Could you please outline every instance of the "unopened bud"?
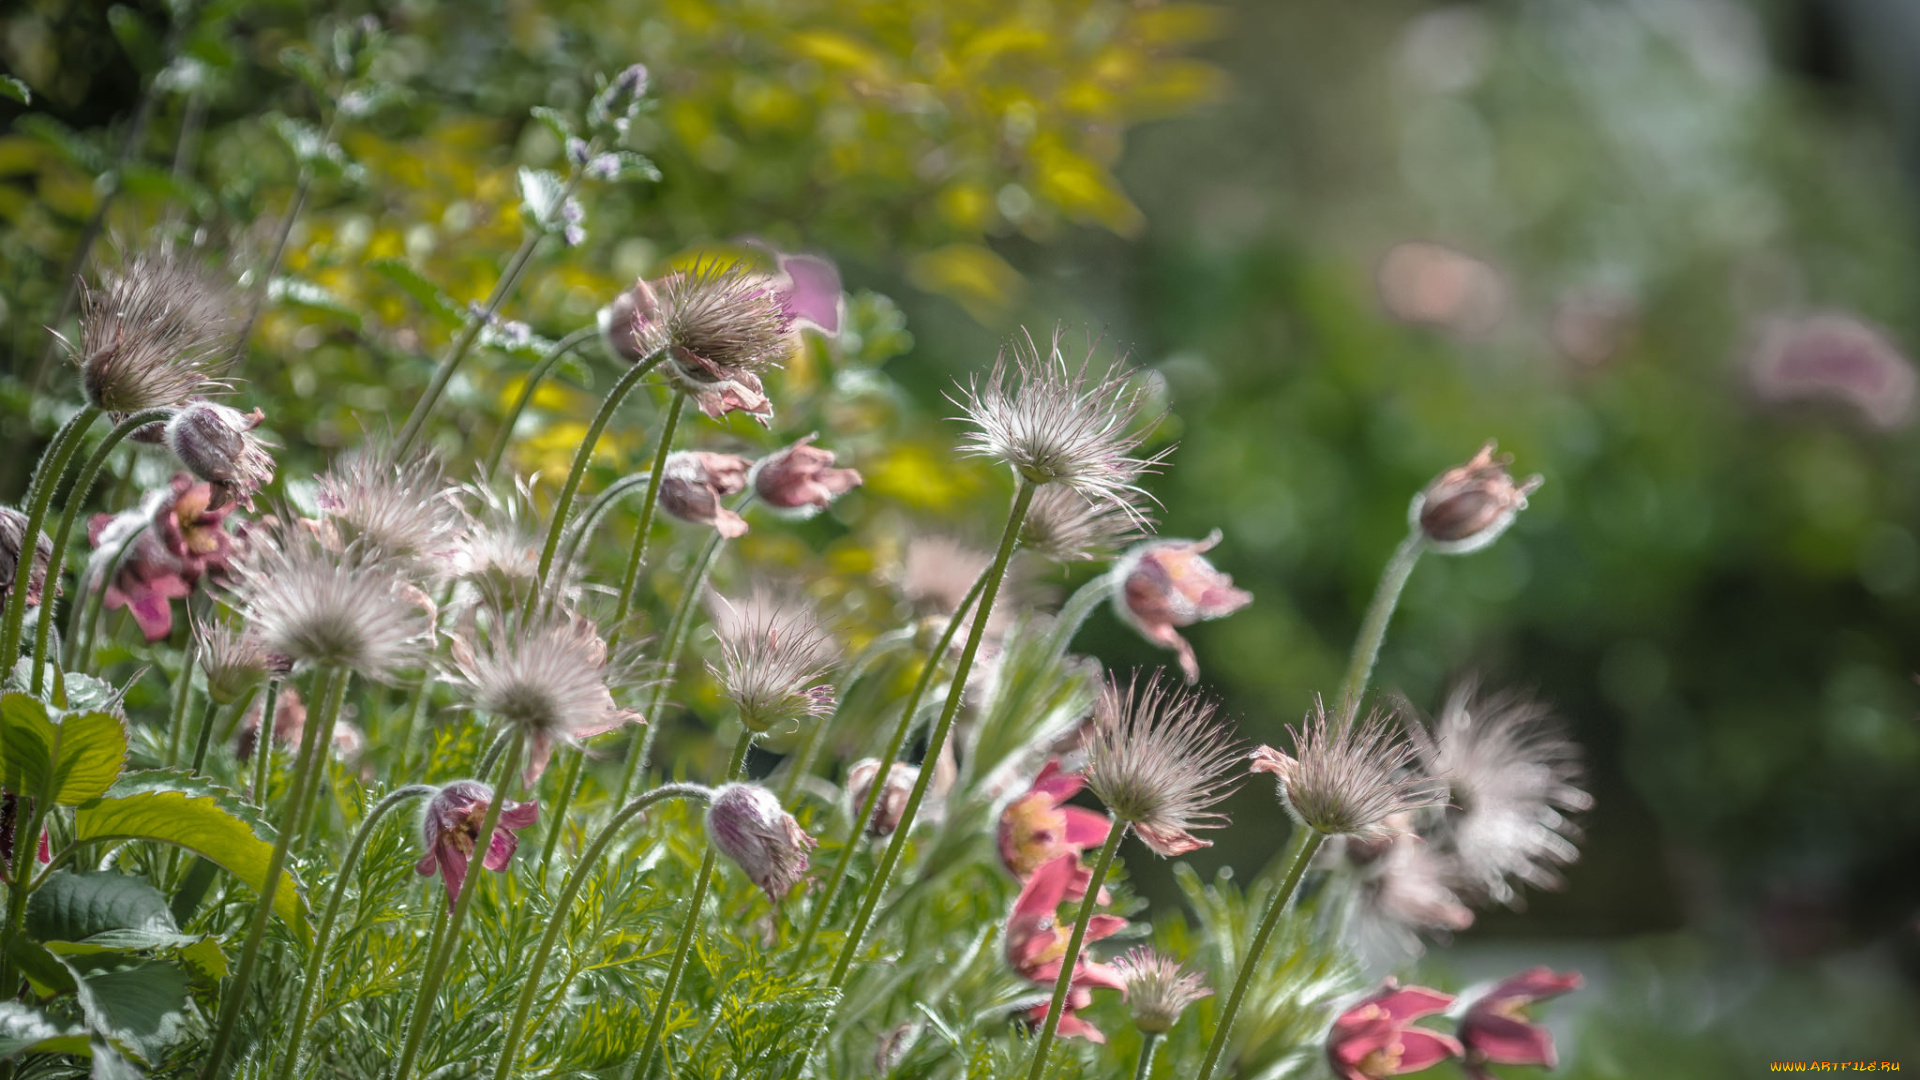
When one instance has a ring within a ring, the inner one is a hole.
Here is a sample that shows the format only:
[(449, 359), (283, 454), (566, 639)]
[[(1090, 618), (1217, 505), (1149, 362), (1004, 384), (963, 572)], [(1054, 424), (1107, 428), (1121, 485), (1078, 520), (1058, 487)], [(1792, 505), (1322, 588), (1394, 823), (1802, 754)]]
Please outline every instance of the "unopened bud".
[(762, 459), (752, 468), (751, 479), (757, 496), (768, 505), (783, 509), (815, 512), (825, 509), (837, 498), (864, 482), (857, 470), (833, 467), (836, 460), (834, 452), (811, 445), (817, 434), (811, 434)]
[(263, 442), (251, 433), (264, 419), (264, 413), (257, 408), (248, 414), (210, 401), (194, 401), (181, 408), (166, 424), (163, 434), (166, 445), (193, 475), (213, 486), (212, 510), (235, 501), (251, 506), (252, 496), (274, 477), (274, 463)]
[(1507, 470), (1512, 458), (1508, 455), (1495, 456), (1495, 442), (1489, 441), (1467, 462), (1442, 473), (1412, 500), (1409, 510), (1410, 523), (1422, 532), (1434, 550), (1448, 554), (1464, 554), (1484, 548), (1494, 542), (1514, 521), (1519, 511), (1527, 506), (1527, 495), (1539, 487), (1544, 479), (1537, 474), (1517, 484)]
[[(889, 836), (898, 828), (912, 787), (919, 777), (918, 768), (897, 761), (891, 766), (866, 827), (869, 835), (877, 837)], [(857, 762), (848, 769), (846, 787), (851, 806), (850, 812), (857, 814), (866, 801), (879, 768), (878, 759), (868, 758)]]
[(721, 498), (744, 491), (751, 463), (748, 459), (734, 455), (696, 451), (681, 451), (669, 455), (664, 465), (658, 498), (660, 507), (674, 517), (686, 522), (711, 526), (725, 538), (743, 536), (748, 530), (746, 522), (736, 513), (721, 504)]
[(802, 829), (794, 817), (784, 811), (776, 794), (756, 784), (734, 783), (720, 788), (714, 795), (706, 815), (709, 840), (767, 894), (776, 906), (809, 867), (808, 851), (818, 843)]

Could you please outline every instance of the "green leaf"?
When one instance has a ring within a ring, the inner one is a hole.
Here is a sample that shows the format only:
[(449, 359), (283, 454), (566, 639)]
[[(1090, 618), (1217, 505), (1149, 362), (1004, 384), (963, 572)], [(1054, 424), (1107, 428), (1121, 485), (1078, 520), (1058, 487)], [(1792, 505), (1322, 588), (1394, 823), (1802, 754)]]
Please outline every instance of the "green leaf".
[(616, 181), (638, 181), (659, 182), (662, 177), (660, 170), (650, 159), (637, 153), (622, 150), (613, 153), (619, 164), (616, 173), (610, 178)]
[(466, 323), (467, 315), (453, 300), (406, 262), (396, 258), (381, 258), (368, 264), (370, 269), (401, 288), (429, 314), (448, 327), (458, 327)]
[(527, 223), (539, 229), (550, 230), (559, 222), (560, 207), (565, 198), (566, 186), (564, 180), (555, 172), (522, 167), (519, 171), (519, 180), (522, 197), (522, 214)]
[(142, 879), (110, 871), (74, 873), (57, 870), (30, 895), (26, 913), (26, 932), (41, 942), (86, 942), (98, 944), (107, 935), (121, 935), (113, 940), (155, 937), (165, 939), (150, 945), (119, 946), (148, 949), (182, 937), (163, 893)]
[(107, 153), (88, 139), (61, 122), (47, 115), (36, 113), (17, 118), (14, 122), (15, 130), (40, 140), (53, 148), (64, 158), (77, 167), (96, 175), (107, 172), (111, 167), (111, 159)]
[[(264, 893), (273, 848), (271, 828), (256, 818), (253, 809), (228, 790), (196, 778), (182, 769), (139, 772), (122, 778), (102, 797), (75, 810), (75, 840), (86, 842), (120, 839), (140, 839), (172, 844), (199, 855), (229, 871), (257, 893)], [(283, 870), (273, 900), (274, 913), (304, 941), (310, 935), (302, 886), (290, 870)]]
[(84, 1029), (71, 1028), (56, 1023), (39, 1010), (23, 1004), (10, 1002), (0, 1002), (0, 1061), (28, 1052), (59, 1053), (86, 1056), (91, 1053), (91, 1045)]
[(555, 133), (563, 142), (576, 134), (572, 122), (564, 113), (547, 106), (535, 106), (531, 111), (531, 115)]
[(72, 806), (100, 796), (110, 788), (124, 770), (128, 749), (128, 735), (122, 718), (106, 711), (67, 712), (51, 709), (28, 693), (6, 692), (0, 699), (0, 780), (8, 790), (31, 795), (50, 790), (54, 804)]
[(279, 54), (279, 59), (284, 66), (316, 92), (324, 93), (327, 87), (328, 77), (320, 58), (310, 50), (302, 46), (284, 48)]
[(48, 949), (23, 934), (15, 934), (5, 950), (17, 967), (33, 984), (35, 992), (43, 996), (75, 992), (76, 985), (70, 973)]
[(208, 983), (216, 983), (228, 975), (229, 967), (218, 942), (210, 936), (178, 950), (174, 955), (192, 972)]
[(23, 104), (31, 104), (31, 91), (27, 84), (21, 80), (12, 76), (0, 75), (0, 97), (5, 97)]
[(185, 1034), (190, 976), (177, 965), (163, 960), (129, 959), (109, 954), (63, 960), (77, 980), (77, 995), (89, 1028), (149, 1063), (158, 1059)]

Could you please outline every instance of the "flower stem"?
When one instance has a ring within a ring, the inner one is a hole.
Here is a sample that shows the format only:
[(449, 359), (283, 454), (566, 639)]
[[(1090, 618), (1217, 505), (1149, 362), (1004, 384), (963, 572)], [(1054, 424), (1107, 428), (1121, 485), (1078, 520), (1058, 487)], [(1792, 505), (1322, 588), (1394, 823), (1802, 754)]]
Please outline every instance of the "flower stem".
[(1073, 593), (1062, 607), (1054, 623), (1052, 638), (1055, 655), (1064, 654), (1090, 614), (1112, 596), (1118, 583), (1113, 574), (1104, 573), (1088, 581)]
[(391, 792), (372, 807), (358, 829), (337, 871), (329, 900), (311, 947), (284, 1055), (276, 1072), (278, 1080), (288, 1080), (297, 1068), (307, 1032), (310, 1015), (335, 924), (344, 899), (347, 884), (375, 827), (388, 812), (409, 799), (433, 796), (439, 789), (430, 785), (408, 785)]
[(270, 679), (265, 686), (260, 723), (255, 736), (254, 748), (252, 800), (257, 807), (264, 809), (266, 805), (274, 744), (273, 732), (280, 690), (279, 679)]
[(85, 608), (79, 632), (75, 633), (67, 646), (72, 650), (72, 662), (68, 669), (90, 674), (95, 659), (93, 644), (102, 614), (106, 589), (117, 575), (148, 526), (143, 527), (128, 534), (115, 549), (97, 577), (83, 578), (84, 592), (80, 602)]
[(1142, 1045), (1135, 1073), (1135, 1080), (1149, 1080), (1153, 1061), (1161, 1037), (1159, 1033), (1148, 1032), (1143, 1034)]
[(922, 699), (929, 688), (959, 627), (984, 588), (987, 576), (983, 572), (947, 620), (947, 624), (908, 696), (901, 716), (881, 757), (878, 771), (853, 819), (849, 833), (827, 881), (813, 905), (804, 931), (790, 958), (789, 973), (795, 973), (806, 958), (825, 915), (831, 906), (848, 871), (860, 837), (871, 821), (884, 785), (912, 727)]
[(175, 692), (170, 712), (168, 727), (168, 745), (165, 764), (169, 766), (177, 765), (184, 742), (184, 735), (192, 692), (192, 679), (193, 669), (197, 663), (199, 644), (197, 638), (189, 637), (174, 687)]
[(1196, 1075), (1197, 1080), (1208, 1080), (1226, 1047), (1234, 1020), (1281, 915), (1289, 905), (1313, 856), (1324, 839), (1322, 833), (1305, 826), (1297, 826), (1280, 886), (1270, 901), (1259, 927), (1241, 962), (1234, 986), (1226, 1001), (1204, 1060)]
[[(282, 818), (263, 886), (232, 982), (224, 992), (218, 1025), (201, 1074), (202, 1080), (217, 1080), (254, 976), (276, 893), (287, 863), (297, 817), (324, 751), (323, 731), (330, 732), (334, 717), (327, 715), (323, 704), (318, 716), (309, 717), (303, 734), (292, 785), (282, 811)], [(314, 701), (327, 702), (338, 700), (332, 689), (334, 682), (345, 682), (350, 676), (342, 669), (324, 668), (317, 671), (310, 694)], [(271, 729), (264, 720), (257, 752), (270, 752)]]
[[(533, 957), (530, 969), (523, 977), (524, 983), (494, 1074), (495, 1080), (509, 1080), (513, 1076), (521, 1044), (545, 967), (561, 933), (566, 928), (574, 899), (606, 848), (628, 821), (655, 803), (671, 798), (711, 799), (711, 789), (691, 784), (666, 784), (648, 791), (627, 804), (611, 818), (572, 869), (556, 900), (546, 929)], [(555, 995), (563, 995), (567, 988), (563, 985), (554, 989)]]
[(1384, 568), (1354, 644), (1347, 669), (1340, 685), (1336, 705), (1342, 724), (1349, 723), (1357, 715), (1360, 699), (1366, 688), (1388, 626), (1405, 584), (1424, 550), (1426, 540), (1416, 527), (1397, 548)]
[(1116, 821), (1110, 813), (1107, 839), (1100, 849), (1061, 962), (1061, 968), (1028, 1075), (1028, 1080), (1042, 1080), (1048, 1056), (1064, 1010), (1087, 929), (1099, 902), (1098, 897), (1118, 848), (1127, 830), (1126, 824)]
[(659, 726), (659, 712), (672, 685), (677, 669), (678, 657), (690, 628), (694, 611), (709, 575), (716, 555), (724, 539), (717, 531), (706, 542), (691, 568), (683, 593), (671, 619), (661, 653), (662, 671), (659, 679), (650, 693), (644, 716), (646, 723), (637, 752), (631, 753), (614, 802), (622, 802), (628, 797), (637, 778), (646, 772)]
[[(659, 1044), (693, 940), (697, 933), (706, 892), (716, 867), (717, 850), (709, 839), (694, 886), (687, 913), (639, 1055), (631, 1078), (645, 1080)], [(741, 774), (753, 737), (751, 729), (743, 729), (730, 760), (726, 780), (731, 782)]]
[(37, 543), (50, 503), (83, 434), (103, 412), (89, 404), (77, 412), (57, 431), (36, 467), (26, 496), (27, 520), (21, 540), (13, 578), (4, 611), (4, 623), (0, 625), (0, 663), (10, 669), (20, 650), (29, 589), (36, 559)]
[(50, 640), (52, 598), (59, 580), (69, 539), (79, 512), (109, 454), (126, 437), (147, 424), (165, 420), (173, 414), (172, 409), (153, 409), (137, 413), (120, 422), (86, 461), (73, 485), (69, 488), (60, 521), (52, 536), (52, 546), (46, 573), (47, 586), (42, 601), (42, 611), (36, 627), (30, 692), (36, 695), (41, 693)]
[[(895, 831), (866, 890), (830, 977), (829, 987), (841, 989), (889, 877), (902, 852), (916, 816), (937, 769), (932, 764), (938, 761), (963, 697), (966, 683), (989, 621), (997, 594), (1018, 539), (1019, 530), (1036, 490), (1034, 483), (1021, 479), (995, 558), (985, 575), (976, 612), (970, 624), (967, 640), (957, 663), (944, 708), (930, 736), (924, 760), (928, 765), (920, 770)], [(876, 787), (884, 777), (876, 775)]]
[(201, 772), (210, 746), (218, 710), (218, 704), (209, 694), (204, 710), (191, 763), (191, 771), (195, 773)]
[(455, 900), (438, 953), (431, 956), (418, 989), (405, 1041), (391, 1080), (410, 1080), (441, 985), (460, 944), (460, 932), (482, 877), (484, 857), (521, 764), (525, 741), (524, 733), (515, 731), (502, 760), (500, 779), (483, 818), (473, 862)]
[[(641, 567), (644, 563), (666, 461), (671, 451), (671, 445), (685, 405), (685, 395), (674, 391), (651, 467), (630, 556), (623, 576), (614, 614), (610, 622), (614, 639), (609, 645), (616, 643), (632, 604)], [(659, 363), (659, 353), (650, 363)]]
[(560, 551), (551, 573), (556, 582), (564, 582), (575, 565), (580, 548), (598, 528), (602, 518), (615, 503), (636, 488), (643, 488), (650, 483), (652, 472), (643, 472), (623, 477), (611, 484), (596, 496), (568, 527), (563, 537)]
[(523, 387), (514, 404), (503, 418), (494, 446), (486, 458), (480, 474), (482, 481), (490, 480), (497, 472), (512, 438), (519, 419), (544, 379), (573, 348), (597, 333), (597, 326), (590, 325), (571, 332), (560, 339), (528, 374)]

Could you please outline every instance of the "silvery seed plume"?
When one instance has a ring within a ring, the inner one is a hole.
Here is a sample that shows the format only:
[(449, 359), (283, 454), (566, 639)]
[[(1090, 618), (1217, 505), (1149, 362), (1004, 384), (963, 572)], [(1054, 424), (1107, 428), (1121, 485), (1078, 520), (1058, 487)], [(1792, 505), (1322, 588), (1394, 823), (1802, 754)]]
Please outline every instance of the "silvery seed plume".
[(1238, 765), (1244, 758), (1243, 746), (1215, 719), (1216, 704), (1173, 684), (1158, 669), (1143, 682), (1136, 674), (1124, 688), (1112, 675), (1107, 678), (1083, 737), (1086, 763), (1083, 773), (1089, 787), (1118, 819), (1128, 823), (1149, 847), (1167, 858), (1211, 844), (1192, 835), (1193, 830), (1226, 826), (1227, 816), (1210, 810), (1238, 788)]
[(194, 631), (198, 644), (199, 663), (205, 673), (208, 695), (219, 704), (231, 704), (263, 681), (269, 673), (285, 674), (287, 669), (283, 658), (272, 655), (253, 633), (217, 620), (209, 625), (196, 625)]
[(1414, 771), (1415, 749), (1395, 733), (1392, 718), (1375, 712), (1360, 724), (1333, 721), (1318, 700), (1313, 711), (1299, 728), (1288, 727), (1296, 749), (1292, 756), (1262, 745), (1252, 753), (1252, 770), (1273, 773), (1279, 778), (1279, 796), (1295, 820), (1329, 836), (1353, 836), (1386, 840), (1398, 832), (1393, 817), (1443, 803), (1446, 787)]
[(446, 482), (440, 462), (429, 455), (416, 455), (397, 462), (386, 448), (376, 446), (353, 451), (320, 476), (318, 501), (324, 535), (343, 550), (353, 550), (364, 558), (399, 561), (414, 572), (438, 577), (468, 524), (456, 489)]
[[(453, 546), (451, 576), (461, 590), (461, 607), (474, 602), (503, 612), (521, 606), (536, 586), (544, 536), (534, 506), (530, 479), (517, 477), (512, 491), (504, 493), (477, 485), (463, 488), (471, 519)], [(558, 591), (563, 602), (569, 603), (576, 598), (572, 569), (555, 566), (554, 573), (566, 572), (567, 584)]]
[(833, 688), (822, 680), (834, 662), (838, 649), (810, 604), (757, 587), (749, 598), (738, 602), (717, 598), (714, 628), (720, 651), (718, 662), (709, 662), (708, 668), (739, 711), (743, 723), (753, 731), (765, 733), (777, 725), (831, 713), (834, 703)]
[(1153, 520), (1140, 506), (1141, 498), (1129, 492), (1116, 501), (1091, 499), (1068, 486), (1049, 484), (1038, 489), (1022, 522), (1019, 539), (1021, 548), (1044, 558), (1060, 562), (1090, 561), (1110, 558), (1129, 545), (1145, 538)]
[(1557, 868), (1577, 860), (1579, 830), (1563, 815), (1591, 808), (1593, 798), (1576, 784), (1581, 775), (1580, 752), (1544, 705), (1509, 692), (1478, 701), (1473, 683), (1456, 688), (1431, 730), (1415, 724), (1411, 737), (1427, 771), (1447, 785), (1450, 799), (1433, 841), (1453, 858), (1459, 890), (1476, 899), (1517, 906), (1521, 900), (1514, 881), (1550, 890), (1565, 884)]
[(1453, 859), (1412, 831), (1411, 813), (1387, 824), (1402, 830), (1386, 840), (1365, 840), (1353, 837), (1341, 838), (1334, 857), (1349, 866), (1355, 899), (1350, 912), (1350, 933), (1372, 965), (1391, 969), (1424, 952), (1426, 938), (1442, 939), (1471, 927), (1475, 916), (1450, 886), (1455, 876)]
[(650, 284), (657, 304), (637, 330), (647, 354), (666, 347), (699, 359), (689, 377), (697, 379), (710, 368), (727, 377), (744, 372), (754, 374), (782, 364), (792, 354), (791, 321), (780, 295), (769, 280), (740, 263), (709, 260)]
[(555, 745), (576, 745), (588, 738), (643, 719), (639, 714), (617, 707), (612, 691), (615, 686), (625, 689), (631, 682), (627, 664), (609, 664), (608, 648), (590, 621), (558, 608), (553, 613), (524, 622), (516, 615), (473, 621), (452, 636), (450, 673), (466, 706), (523, 731), (528, 741), (528, 782), (542, 773)]
[(253, 532), (235, 572), (238, 606), (250, 631), (269, 653), (280, 655), (293, 664), (342, 667), (374, 681), (388, 681), (421, 660), (433, 629), (433, 602), (407, 579), (400, 566), (323, 543), (310, 529), (295, 525)]
[(83, 291), (80, 346), (74, 353), (87, 402), (111, 413), (121, 414), (180, 405), (195, 395), (226, 389), (221, 377), (229, 365), (232, 350), (233, 310), (231, 294), (208, 273), (171, 254), (147, 254), (136, 257), (124, 268), (103, 274), (101, 286)]
[(1115, 959), (1112, 965), (1125, 985), (1129, 1004), (1136, 1026), (1143, 1032), (1160, 1035), (1170, 1031), (1186, 1008), (1213, 993), (1201, 973), (1187, 971), (1179, 960), (1146, 946), (1136, 946)]
[(964, 391), (965, 418), (976, 428), (961, 439), (961, 452), (1003, 461), (1033, 484), (1060, 484), (1093, 501), (1110, 503), (1123, 513), (1140, 514), (1130, 496), (1139, 494), (1138, 477), (1155, 467), (1168, 451), (1145, 458), (1133, 456), (1154, 425), (1140, 422), (1148, 391), (1133, 383), (1131, 370), (1119, 362), (1099, 376), (1092, 371), (1092, 351), (1076, 365), (1066, 360), (1058, 332), (1044, 350), (1024, 331), (998, 358), (983, 382), (975, 377)]

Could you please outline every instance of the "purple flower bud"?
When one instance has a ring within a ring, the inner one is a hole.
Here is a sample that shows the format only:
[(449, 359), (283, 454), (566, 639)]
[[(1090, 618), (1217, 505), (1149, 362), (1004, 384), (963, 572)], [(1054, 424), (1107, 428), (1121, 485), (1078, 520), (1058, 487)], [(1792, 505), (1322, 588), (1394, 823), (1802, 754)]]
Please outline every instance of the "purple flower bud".
[(178, 411), (166, 424), (163, 433), (165, 443), (192, 475), (212, 485), (211, 510), (235, 501), (251, 508), (253, 495), (274, 477), (274, 463), (265, 443), (251, 432), (264, 420), (264, 414), (258, 407), (248, 414), (210, 401), (193, 401)]
[(833, 468), (836, 458), (834, 452), (811, 445), (818, 435), (811, 434), (755, 463), (751, 478), (756, 493), (761, 500), (774, 507), (791, 510), (807, 509), (811, 513), (826, 509), (836, 498), (864, 482), (857, 470)]
[(818, 843), (802, 829), (794, 817), (783, 810), (777, 796), (760, 785), (736, 783), (718, 789), (707, 811), (707, 825), (710, 841), (745, 872), (750, 879), (765, 891), (776, 906), (809, 867), (808, 851)]
[(724, 537), (732, 538), (744, 535), (748, 530), (745, 520), (721, 504), (721, 499), (744, 490), (751, 461), (735, 455), (695, 451), (682, 451), (670, 454), (665, 463), (658, 497), (660, 507), (678, 520), (711, 526)]
[[(478, 846), (480, 829), (495, 792), (487, 785), (471, 779), (447, 784), (428, 804), (421, 828), (428, 852), (415, 866), (419, 875), (432, 875), (437, 865), (447, 889), (450, 908), (456, 902), (471, 858)], [(481, 864), (494, 872), (504, 870), (518, 846), (515, 831), (532, 826), (538, 814), (537, 803), (506, 804), (499, 816)]]
[(567, 159), (576, 166), (586, 165), (590, 156), (590, 148), (586, 141), (576, 137), (568, 137), (565, 148)]

